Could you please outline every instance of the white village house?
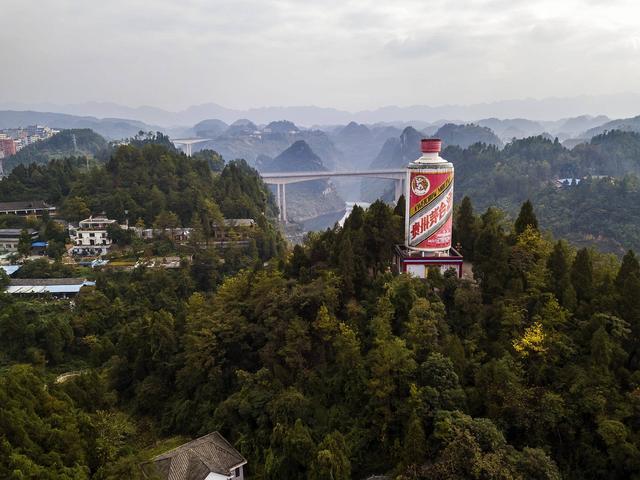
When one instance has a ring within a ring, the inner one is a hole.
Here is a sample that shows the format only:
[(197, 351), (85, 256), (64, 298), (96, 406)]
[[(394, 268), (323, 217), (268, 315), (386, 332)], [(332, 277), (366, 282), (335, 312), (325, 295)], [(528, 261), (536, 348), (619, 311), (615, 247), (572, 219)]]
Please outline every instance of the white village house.
[(117, 221), (103, 216), (92, 216), (87, 219), (80, 221), (78, 227), (69, 226), (69, 236), (73, 242), (73, 246), (68, 253), (77, 256), (97, 256), (107, 254), (112, 244), (112, 241), (109, 236), (107, 230), (110, 225), (117, 225)]

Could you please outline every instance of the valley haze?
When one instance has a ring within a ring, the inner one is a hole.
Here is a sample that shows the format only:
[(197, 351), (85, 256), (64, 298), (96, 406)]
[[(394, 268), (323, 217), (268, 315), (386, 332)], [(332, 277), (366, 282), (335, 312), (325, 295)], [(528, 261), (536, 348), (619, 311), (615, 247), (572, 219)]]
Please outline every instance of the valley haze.
[(540, 121), (553, 120), (584, 115), (606, 115), (613, 118), (630, 117), (640, 112), (640, 93), (622, 93), (621, 94), (532, 99), (528, 98), (470, 104), (396, 106), (390, 105), (369, 110), (351, 111), (336, 108), (311, 105), (305, 106), (269, 106), (246, 109), (231, 108), (215, 103), (204, 103), (173, 111), (151, 106), (132, 107), (111, 102), (88, 102), (71, 104), (0, 102), (0, 110), (50, 112), (81, 116), (129, 119), (163, 127), (190, 126), (207, 119), (218, 119), (228, 123), (244, 118), (259, 124), (285, 119), (306, 127), (337, 124), (346, 124), (352, 121), (360, 123), (404, 123), (450, 121), (454, 123), (472, 122), (479, 119), (492, 117), (504, 119), (523, 118)]

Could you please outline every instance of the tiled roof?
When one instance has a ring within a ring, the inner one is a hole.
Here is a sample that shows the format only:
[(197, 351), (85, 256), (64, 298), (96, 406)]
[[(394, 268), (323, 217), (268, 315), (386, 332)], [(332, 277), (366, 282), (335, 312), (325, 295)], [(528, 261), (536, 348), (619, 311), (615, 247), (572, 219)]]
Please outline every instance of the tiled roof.
[(150, 475), (154, 474), (164, 480), (204, 480), (210, 472), (229, 476), (232, 470), (246, 463), (246, 459), (216, 431), (187, 443), (154, 458), (142, 466), (144, 472)]
[[(5, 229), (0, 229), (0, 235), (4, 237), (16, 236), (19, 237), (22, 233), (22, 229), (11, 228), (7, 228)], [(37, 232), (37, 231), (31, 228), (27, 228), (29, 229), (26, 229), (28, 234), (32, 236), (38, 233)]]
[(35, 200), (33, 201), (27, 201), (5, 202), (0, 202), (0, 211), (8, 210), (12, 211), (19, 210), (44, 209), (49, 209), (54, 208), (42, 200)]
[(65, 285), (80, 285), (84, 283), (86, 279), (80, 278), (55, 278), (35, 279), (22, 278), (18, 279), (11, 279), (9, 286), (42, 286)]

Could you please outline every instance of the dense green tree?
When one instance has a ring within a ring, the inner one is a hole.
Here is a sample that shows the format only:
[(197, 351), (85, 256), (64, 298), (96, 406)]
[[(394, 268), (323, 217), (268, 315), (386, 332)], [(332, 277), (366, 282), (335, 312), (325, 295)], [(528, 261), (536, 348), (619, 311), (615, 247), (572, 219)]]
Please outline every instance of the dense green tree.
[(534, 212), (533, 205), (529, 199), (523, 203), (518, 216), (514, 224), (515, 234), (522, 234), (528, 226), (534, 229), (538, 229), (538, 221)]
[(32, 238), (27, 229), (22, 229), (18, 242), (17, 246), (17, 250), (20, 255), (25, 257), (29, 255), (31, 251)]
[(568, 308), (575, 306), (575, 291), (572, 287), (570, 269), (572, 264), (569, 249), (566, 242), (558, 241), (554, 246), (553, 250), (547, 261), (547, 266), (549, 273), (549, 285), (551, 290), (562, 305)]
[(590, 251), (585, 248), (578, 250), (571, 268), (571, 281), (579, 301), (588, 301), (594, 296), (594, 285), (593, 268)]
[(347, 480), (351, 479), (351, 467), (349, 459), (349, 450), (345, 439), (341, 433), (336, 431), (326, 435), (322, 441), (318, 446), (316, 456), (311, 465), (308, 477), (309, 480), (323, 480), (327, 479), (334, 480)]
[(482, 222), (474, 246), (474, 275), (481, 283), (482, 289), (486, 296), (494, 295), (497, 291), (502, 291), (508, 280), (508, 263), (509, 247), (501, 225), (502, 219), (498, 211), (490, 208), (482, 216)]
[(453, 231), (453, 240), (454, 244), (460, 244), (462, 248), (462, 253), (468, 260), (473, 260), (473, 251), (478, 229), (478, 222), (473, 212), (472, 202), (467, 195), (462, 200), (456, 212)]
[(635, 254), (632, 250), (629, 250), (624, 256), (617, 275), (615, 280), (615, 284), (618, 289), (622, 289), (625, 283), (630, 277), (635, 276), (640, 276), (640, 263), (637, 258)]

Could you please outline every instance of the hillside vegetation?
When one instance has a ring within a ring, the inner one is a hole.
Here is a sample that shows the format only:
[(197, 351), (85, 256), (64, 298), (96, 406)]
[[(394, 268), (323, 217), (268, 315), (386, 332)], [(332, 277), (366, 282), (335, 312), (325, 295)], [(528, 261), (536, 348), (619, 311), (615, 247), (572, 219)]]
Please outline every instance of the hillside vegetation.
[[(165, 437), (194, 437), (218, 429), (248, 458), (247, 476), (265, 480), (350, 480), (383, 473), (398, 479), (531, 479), (632, 478), (640, 473), (639, 401), (640, 265), (632, 251), (621, 262), (588, 249), (575, 250), (541, 232), (532, 204), (524, 203), (515, 224), (507, 223), (496, 208), (477, 216), (467, 198), (457, 210), (454, 232), (474, 267), (475, 282), (431, 271), (428, 282), (389, 272), (393, 245), (402, 237), (403, 216), (379, 201), (365, 211), (356, 206), (343, 227), (312, 235), (283, 261), (258, 262), (235, 273), (212, 267), (220, 282), (202, 284), (199, 270), (186, 266), (173, 270), (139, 268), (130, 272), (98, 272), (96, 287), (82, 293), (71, 308), (65, 303), (22, 299), (0, 294), (0, 349), (5, 367), (0, 371), (0, 478), (34, 477), (114, 480), (142, 478), (139, 466)], [(132, 158), (152, 157), (153, 147), (125, 151)], [(57, 372), (78, 371), (63, 383), (54, 382)]]
[(37, 142), (26, 146), (14, 155), (8, 157), (5, 161), (5, 168), (8, 172), (18, 165), (28, 165), (32, 163), (41, 164), (47, 164), (51, 159), (70, 157), (82, 157), (106, 159), (109, 153), (109, 145), (105, 139), (90, 129), (71, 129), (64, 130), (48, 139)]
[[(533, 137), (511, 142), (502, 150), (487, 145), (477, 144), (465, 149), (449, 146), (441, 155), (454, 163), (456, 170), (456, 199), (468, 195), (481, 209), (497, 205), (514, 217), (521, 203), (530, 198), (539, 207), (541, 225), (558, 235), (569, 238), (578, 244), (596, 245), (607, 251), (623, 254), (627, 248), (640, 249), (640, 211), (633, 206), (638, 204), (640, 165), (640, 133), (613, 131), (593, 138), (590, 142), (569, 151), (558, 142), (539, 137)], [(570, 185), (560, 186), (556, 184), (556, 178), (569, 178)]]

